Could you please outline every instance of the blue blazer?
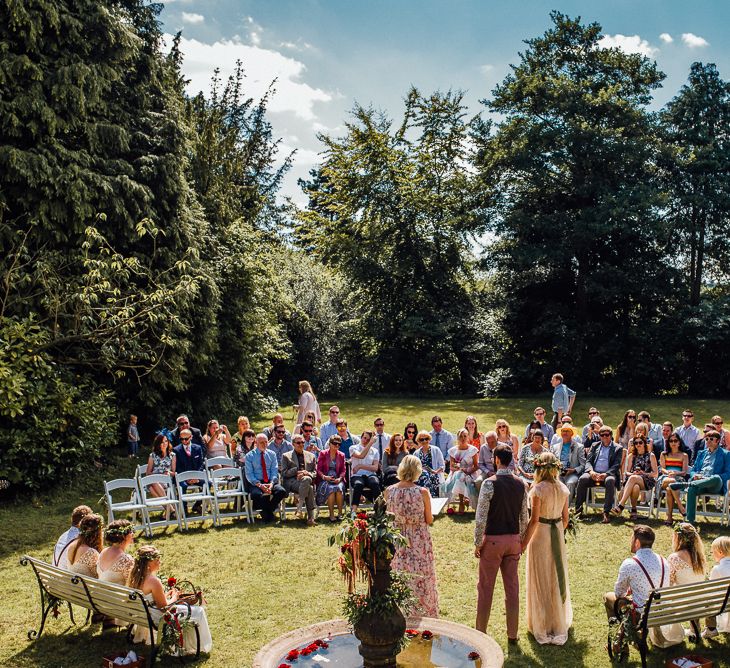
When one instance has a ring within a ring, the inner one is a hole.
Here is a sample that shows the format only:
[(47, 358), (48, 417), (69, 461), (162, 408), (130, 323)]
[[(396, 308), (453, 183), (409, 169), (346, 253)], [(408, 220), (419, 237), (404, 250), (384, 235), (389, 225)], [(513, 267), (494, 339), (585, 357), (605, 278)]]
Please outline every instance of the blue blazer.
[[(728, 484), (728, 480), (730, 480), (730, 451), (725, 450), (724, 448), (718, 447), (713, 467), (713, 474), (718, 475), (722, 478), (724, 487)], [(709, 449), (704, 449), (699, 451), (691, 470), (692, 475), (700, 472), (704, 463), (706, 457), (709, 453)]]
[(204, 467), (204, 460), (202, 447), (194, 443), (191, 443), (191, 457), (188, 456), (182, 443), (173, 449), (176, 459), (176, 472), (195, 471), (202, 471)]

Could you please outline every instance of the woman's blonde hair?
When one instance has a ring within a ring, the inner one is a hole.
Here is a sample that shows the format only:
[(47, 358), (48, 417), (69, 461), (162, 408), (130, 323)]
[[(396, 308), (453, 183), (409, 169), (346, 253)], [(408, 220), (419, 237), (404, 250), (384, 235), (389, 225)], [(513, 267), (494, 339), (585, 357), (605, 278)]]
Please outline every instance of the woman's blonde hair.
[(504, 419), (498, 419), (495, 423), (495, 432), (496, 430), (497, 432), (500, 427), (506, 427), (507, 431), (507, 435), (511, 438), (511, 430), (510, 425), (508, 421)]
[(535, 484), (544, 481), (555, 483), (558, 477), (560, 469), (560, 463), (556, 456), (550, 452), (543, 452), (534, 459), (535, 479)]
[(415, 455), (406, 455), (399, 465), (398, 467), (397, 474), (398, 479), (402, 481), (416, 482), (423, 472), (421, 461)]
[(706, 562), (703, 543), (695, 527), (690, 522), (681, 522), (674, 528), (673, 543), (673, 547), (674, 551), (686, 550), (690, 555), (693, 571), (698, 574), (704, 573)]
[(306, 380), (302, 380), (298, 382), (298, 387), (301, 395), (306, 392), (310, 392), (316, 401), (317, 398), (313, 391), (311, 384)]
[(725, 557), (730, 557), (730, 536), (719, 536), (713, 541), (711, 546), (713, 550), (715, 550)]
[(466, 428), (461, 428), (457, 433), (457, 442), (459, 443), (464, 442), (468, 442), (468, 432)]
[(239, 416), (237, 419), (237, 424), (239, 425), (243, 422), (244, 422), (250, 426), (250, 422), (248, 418), (245, 416)]
[(127, 586), (134, 589), (139, 589), (147, 576), (149, 565), (151, 562), (161, 558), (160, 552), (152, 545), (146, 545), (139, 548), (132, 568), (127, 579)]

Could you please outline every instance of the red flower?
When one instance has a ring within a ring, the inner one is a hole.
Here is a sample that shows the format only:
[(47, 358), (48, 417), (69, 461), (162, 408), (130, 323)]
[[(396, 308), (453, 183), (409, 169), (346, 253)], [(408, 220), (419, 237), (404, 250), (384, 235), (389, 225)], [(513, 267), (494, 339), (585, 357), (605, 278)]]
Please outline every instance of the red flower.
[(176, 578), (174, 577), (169, 577), (167, 580), (167, 586), (171, 588), (175, 586), (177, 582)]
[(418, 636), (420, 632), (414, 629), (406, 629), (405, 634), (410, 638), (414, 638)]
[(447, 515), (453, 515), (455, 512), (453, 508), (452, 507), (448, 507), (446, 513), (447, 511)]
[(317, 639), (312, 643), (318, 647), (323, 647), (325, 643), (322, 639)]
[(359, 512), (356, 514), (356, 518), (359, 519), (363, 520), (367, 520), (368, 516), (366, 512)]
[(476, 660), (480, 658), (480, 654), (478, 652), (474, 651), (473, 651), (468, 654), (468, 659), (475, 661)]
[(433, 633), (429, 630), (425, 630), (423, 631), (422, 631), (421, 635), (424, 640), (428, 640), (432, 639), (433, 635)]
[(308, 647), (302, 649), (301, 652), (300, 652), (302, 656), (307, 656), (312, 653), (312, 650)]
[(287, 655), (287, 660), (292, 661), (296, 661), (300, 654), (300, 652), (296, 649), (291, 649)]
[(323, 649), (328, 649), (329, 645), (328, 643), (323, 641), (320, 646)]
[(283, 663), (279, 665), (278, 668), (292, 668), (290, 664)]

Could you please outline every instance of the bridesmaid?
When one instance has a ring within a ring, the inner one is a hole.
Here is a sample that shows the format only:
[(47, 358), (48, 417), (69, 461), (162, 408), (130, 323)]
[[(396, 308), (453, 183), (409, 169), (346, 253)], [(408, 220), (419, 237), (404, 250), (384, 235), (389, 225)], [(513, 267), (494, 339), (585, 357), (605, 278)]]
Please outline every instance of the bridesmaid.
[[(134, 544), (134, 536), (133, 527), (130, 521), (122, 519), (112, 521), (107, 527), (104, 533), (104, 539), (107, 545), (100, 553), (97, 564), (97, 571), (99, 580), (125, 586), (135, 560), (127, 551)], [(106, 618), (103, 622), (103, 629), (126, 625), (124, 621)]]
[(411, 574), (411, 588), (419, 603), (418, 611), (425, 617), (438, 617), (438, 595), (432, 543), (428, 527), (433, 521), (429, 489), (418, 487), (415, 483), (419, 478), (423, 470), (420, 460), (412, 455), (407, 455), (398, 466), (398, 477), (400, 482), (386, 489), (385, 494), (388, 510), (394, 513), (396, 526), (408, 540), (408, 545), (397, 550), (391, 564), (393, 570)]
[(92, 513), (84, 517), (79, 524), (79, 536), (70, 543), (67, 549), (68, 555), (69, 570), (78, 574), (98, 578), (97, 566), (99, 554), (102, 549), (103, 521), (100, 515)]

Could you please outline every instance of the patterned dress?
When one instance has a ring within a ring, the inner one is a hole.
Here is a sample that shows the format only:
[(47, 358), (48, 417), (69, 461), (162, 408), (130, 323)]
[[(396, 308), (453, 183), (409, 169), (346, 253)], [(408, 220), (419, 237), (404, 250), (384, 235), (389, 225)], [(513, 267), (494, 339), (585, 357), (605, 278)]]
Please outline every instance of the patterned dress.
[(472, 507), (476, 508), (477, 503), (476, 482), (480, 476), (480, 470), (472, 464), (474, 455), (478, 454), (478, 450), (474, 445), (470, 445), (465, 449), (461, 449), (456, 446), (452, 447), (449, 451), (449, 457), (455, 460), (459, 466), (458, 470), (451, 470), (446, 482), (446, 492), (450, 500), (457, 500), (460, 495), (467, 497)]
[(151, 455), (153, 464), (152, 469), (152, 474), (167, 474), (171, 470), (174, 453), (169, 453), (165, 457), (161, 457), (154, 452)]
[(438, 617), (438, 595), (432, 541), (424, 516), (424, 507), (421, 489), (417, 486), (404, 488), (394, 487), (389, 488), (387, 505), (389, 511), (394, 513), (396, 526), (409, 541), (409, 545), (398, 549), (391, 563), (393, 570), (404, 572), (411, 574), (410, 586), (419, 603), (418, 611), (424, 616)]
[(422, 449), (418, 449), (415, 454), (422, 463), (423, 471), (416, 483), (419, 487), (424, 487), (429, 489), (431, 496), (435, 498), (439, 496), (440, 479), (439, 474), (430, 472), (428, 468), (433, 468), (433, 464), (431, 452), (431, 446), (426, 454)]

